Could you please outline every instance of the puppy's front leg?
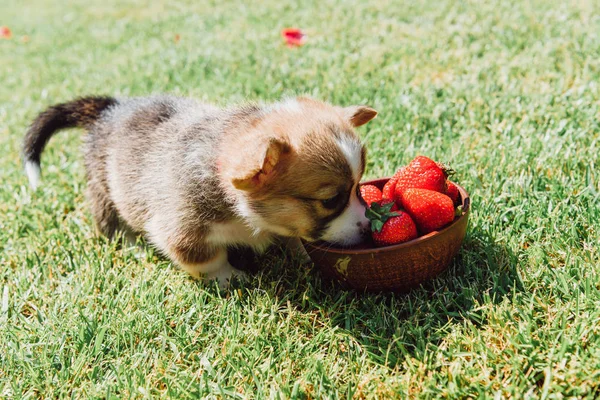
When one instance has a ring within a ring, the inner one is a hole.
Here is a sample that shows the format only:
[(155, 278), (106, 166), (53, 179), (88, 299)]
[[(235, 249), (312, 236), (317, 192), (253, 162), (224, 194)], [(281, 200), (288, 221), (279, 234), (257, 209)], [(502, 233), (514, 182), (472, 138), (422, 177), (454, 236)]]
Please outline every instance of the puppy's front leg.
[(297, 238), (287, 238), (282, 240), (283, 244), (290, 253), (299, 261), (304, 264), (311, 262), (311, 260), (306, 250), (302, 244), (301, 239)]
[(180, 251), (172, 255), (178, 262), (181, 268), (190, 274), (194, 278), (201, 278), (205, 280), (211, 280), (216, 279), (221, 288), (228, 288), (230, 281), (233, 277), (245, 278), (245, 273), (232, 267), (227, 258), (227, 252), (225, 248), (220, 248), (210, 251), (206, 251), (201, 254), (196, 253), (196, 257), (190, 259), (189, 255)]

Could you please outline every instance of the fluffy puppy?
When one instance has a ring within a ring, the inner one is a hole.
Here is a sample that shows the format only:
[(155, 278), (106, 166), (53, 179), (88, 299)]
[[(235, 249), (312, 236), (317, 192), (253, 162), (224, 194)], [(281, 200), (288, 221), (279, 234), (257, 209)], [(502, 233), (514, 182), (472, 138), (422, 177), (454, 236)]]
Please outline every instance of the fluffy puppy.
[(304, 97), (289, 99), (270, 105), (248, 105), (223, 109), (184, 98), (162, 96), (146, 98), (117, 99), (108, 97), (88, 97), (50, 107), (34, 120), (24, 139), (25, 168), (32, 186), (37, 188), (40, 178), (40, 155), (51, 136), (61, 128), (86, 127), (84, 154), (88, 184), (87, 195), (98, 230), (109, 238), (119, 230), (142, 235), (175, 263), (195, 277), (217, 278), (224, 285), (236, 271), (227, 261), (227, 248), (246, 245), (260, 252), (278, 237), (299, 238), (309, 241), (322, 240), (347, 245), (358, 243), (369, 228), (357, 187), (365, 166), (365, 150), (353, 129), (375, 118), (377, 111), (365, 106), (338, 107)]

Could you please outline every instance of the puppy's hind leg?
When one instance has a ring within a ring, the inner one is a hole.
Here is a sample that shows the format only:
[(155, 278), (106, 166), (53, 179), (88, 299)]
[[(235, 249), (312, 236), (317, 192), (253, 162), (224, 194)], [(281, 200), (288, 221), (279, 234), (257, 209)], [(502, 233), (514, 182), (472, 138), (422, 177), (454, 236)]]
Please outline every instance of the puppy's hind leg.
[(88, 183), (87, 192), (87, 196), (96, 226), (99, 233), (111, 239), (115, 236), (120, 224), (119, 218), (114, 204), (110, 198), (107, 190), (100, 182), (90, 179)]

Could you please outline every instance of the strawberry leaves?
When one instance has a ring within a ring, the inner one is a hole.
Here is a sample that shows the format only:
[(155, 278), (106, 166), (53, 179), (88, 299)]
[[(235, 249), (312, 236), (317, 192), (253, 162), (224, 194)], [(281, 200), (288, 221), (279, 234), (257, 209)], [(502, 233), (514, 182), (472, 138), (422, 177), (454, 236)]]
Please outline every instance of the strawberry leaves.
[(373, 202), (370, 207), (365, 210), (365, 216), (370, 220), (371, 224), (371, 230), (374, 232), (380, 232), (382, 229), (386, 221), (392, 217), (401, 215), (391, 210), (394, 205), (394, 202), (390, 202), (383, 204)]

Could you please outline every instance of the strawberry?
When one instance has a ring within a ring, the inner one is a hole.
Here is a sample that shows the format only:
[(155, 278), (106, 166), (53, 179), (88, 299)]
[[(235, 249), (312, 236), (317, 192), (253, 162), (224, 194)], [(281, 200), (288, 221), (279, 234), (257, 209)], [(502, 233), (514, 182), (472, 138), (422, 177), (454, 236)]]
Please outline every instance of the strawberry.
[(455, 214), (454, 205), (451, 198), (444, 194), (436, 191), (425, 189), (410, 188), (403, 191), (400, 197), (401, 204), (414, 220), (421, 234), (425, 234), (440, 229), (453, 221)]
[(404, 168), (404, 167), (398, 170), (393, 176), (393, 177), (388, 180), (384, 186), (382, 193), (382, 198), (385, 199), (394, 200), (395, 189), (398, 178)]
[(417, 231), (415, 223), (407, 213), (403, 211), (391, 211), (395, 206), (394, 202), (388, 201), (383, 204), (373, 203), (370, 208), (366, 211), (365, 215), (371, 220), (372, 237), (376, 246), (384, 246), (401, 243), (413, 239), (417, 237)]
[(380, 189), (373, 185), (361, 185), (360, 188), (360, 193), (362, 198), (369, 207), (370, 207), (373, 202), (378, 202), (382, 200), (382, 193)]
[(452, 199), (454, 206), (458, 206), (459, 204), (459, 193), (458, 189), (456, 185), (450, 181), (446, 181), (447, 187), (446, 194)]
[(406, 190), (410, 188), (418, 188), (431, 190), (442, 193), (446, 193), (446, 170), (432, 160), (424, 156), (417, 156), (408, 166), (402, 169), (398, 176), (394, 192), (396, 202), (400, 198), (401, 194)]
[(402, 243), (417, 238), (418, 235), (416, 226), (410, 215), (403, 211), (399, 211), (399, 216), (392, 217), (385, 222), (382, 228), (379, 232), (372, 232), (372, 237), (376, 246), (385, 246)]

